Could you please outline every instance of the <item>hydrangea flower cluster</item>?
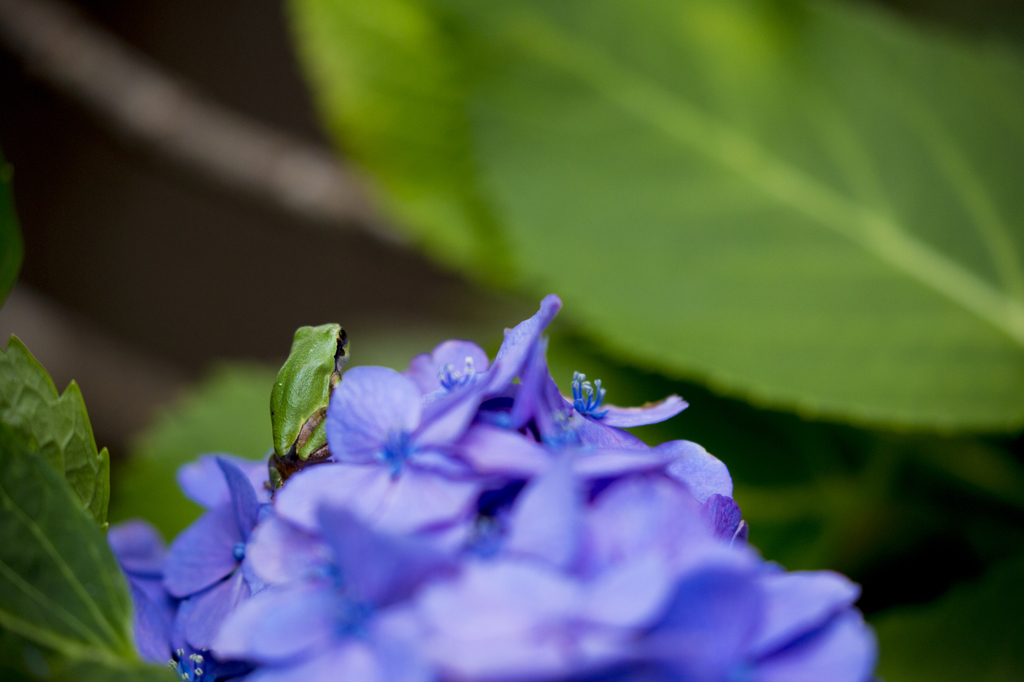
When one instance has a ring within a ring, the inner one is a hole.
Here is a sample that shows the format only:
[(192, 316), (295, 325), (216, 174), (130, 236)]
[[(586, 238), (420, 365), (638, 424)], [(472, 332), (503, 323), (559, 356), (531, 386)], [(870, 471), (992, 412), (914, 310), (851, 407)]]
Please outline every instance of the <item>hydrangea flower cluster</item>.
[(111, 529), (110, 538), (133, 591), (137, 645), (145, 658), (170, 663), (183, 680), (430, 682), (452, 680), (635, 680), (677, 682), (865, 681), (871, 679), (876, 655), (875, 639), (854, 605), (859, 587), (832, 571), (789, 572), (760, 558), (746, 543), (747, 534), (725, 465), (694, 443), (674, 440), (651, 448), (623, 428), (663, 421), (687, 407), (677, 395), (639, 408), (621, 408), (604, 402), (605, 388), (577, 374), (570, 399), (561, 395), (547, 369), (543, 332), (562, 304), (549, 295), (536, 315), (510, 330), (493, 362), (473, 343), (451, 340), (414, 359), (404, 374), (381, 366), (348, 369), (329, 401), (326, 429), (331, 459), (294, 474), (270, 499), (265, 466), (227, 457), (206, 456), (180, 471), (179, 483), (207, 512), (164, 550), (153, 530), (138, 522)]

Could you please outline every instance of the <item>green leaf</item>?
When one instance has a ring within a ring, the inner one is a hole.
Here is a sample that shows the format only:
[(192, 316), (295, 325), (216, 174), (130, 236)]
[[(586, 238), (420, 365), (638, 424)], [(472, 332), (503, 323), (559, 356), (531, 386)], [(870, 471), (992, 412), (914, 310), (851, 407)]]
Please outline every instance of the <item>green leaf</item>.
[(200, 515), (203, 509), (183, 496), (177, 484), (176, 473), (181, 466), (206, 453), (226, 453), (253, 459), (264, 459), (272, 445), (269, 405), (276, 374), (274, 368), (255, 365), (226, 365), (218, 368), (203, 383), (164, 413), (139, 439), (127, 463), (114, 472), (111, 520), (117, 522), (140, 516), (150, 521), (168, 538), (172, 538)]
[(614, 354), (672, 376), (698, 378), (720, 391), (805, 413), (877, 424), (1001, 430), (1024, 425), (1024, 200), (1017, 180), (1024, 175), (1024, 69), (1015, 53), (912, 27), (877, 9), (832, 2), (765, 0), (601, 1), (471, 0), (292, 0), (295, 35), (323, 113), (345, 150), (379, 177), (392, 211), (439, 259), (535, 295), (557, 291), (580, 328)]
[(13, 169), (0, 152), (0, 307), (17, 278), (23, 258), (23, 244), (14, 207), (12, 184)]
[(0, 628), (52, 651), (70, 660), (96, 663), (117, 668), (127, 669), (136, 663), (131, 627), (131, 603), (128, 590), (102, 531), (83, 509), (63, 478), (36, 452), (28, 450), (18, 430), (0, 424), (0, 604)]
[(48, 462), (64, 475), (84, 507), (100, 525), (105, 524), (109, 497), (109, 454), (105, 448), (98, 451), (81, 391), (73, 380), (61, 395), (47, 372), (20, 340), (12, 335), (5, 353), (0, 350), (0, 421), (16, 429), (31, 448), (38, 449)]
[(936, 682), (970, 680), (974, 682), (998, 682), (1018, 680), (1024, 667), (1024, 584), (1024, 556), (994, 568), (976, 583), (959, 587), (933, 603), (896, 610), (880, 615), (873, 623), (879, 638), (881, 656), (878, 674), (889, 682)]

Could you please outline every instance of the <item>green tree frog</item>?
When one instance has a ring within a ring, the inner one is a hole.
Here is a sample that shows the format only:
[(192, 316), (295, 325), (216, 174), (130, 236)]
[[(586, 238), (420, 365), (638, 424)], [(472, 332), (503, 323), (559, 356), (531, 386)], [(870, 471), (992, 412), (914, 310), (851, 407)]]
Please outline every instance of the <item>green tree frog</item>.
[(349, 356), (347, 335), (339, 324), (328, 324), (315, 327), (303, 326), (296, 331), (289, 356), (279, 372), (272, 392), (270, 405), (274, 451), (268, 463), (271, 489), (278, 489), (287, 478), (307, 465), (322, 461), (329, 457), (324, 421), (330, 396), (341, 377), (341, 371)]

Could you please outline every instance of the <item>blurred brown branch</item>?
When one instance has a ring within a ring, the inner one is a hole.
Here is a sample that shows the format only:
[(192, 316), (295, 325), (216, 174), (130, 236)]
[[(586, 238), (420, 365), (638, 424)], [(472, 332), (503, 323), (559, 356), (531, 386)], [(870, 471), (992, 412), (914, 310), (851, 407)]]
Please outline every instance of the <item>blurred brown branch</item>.
[(402, 237), (385, 225), (374, 211), (357, 175), (325, 150), (284, 134), (205, 98), (195, 90), (81, 15), (77, 10), (56, 0), (0, 0), (0, 40), (36, 75), (90, 109), (113, 130), (161, 157), (169, 158), (223, 186), (273, 204), (292, 215), (317, 222), (360, 230), (391, 243), (402, 243)]

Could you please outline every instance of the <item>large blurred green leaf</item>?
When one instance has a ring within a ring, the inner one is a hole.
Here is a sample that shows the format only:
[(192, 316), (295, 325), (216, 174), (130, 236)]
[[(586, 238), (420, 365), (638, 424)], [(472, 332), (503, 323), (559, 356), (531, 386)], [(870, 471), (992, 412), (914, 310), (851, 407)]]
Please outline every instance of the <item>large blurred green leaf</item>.
[(111, 521), (117, 522), (136, 517), (145, 518), (161, 530), (165, 537), (172, 538), (201, 514), (201, 508), (183, 496), (177, 484), (176, 473), (181, 466), (206, 453), (227, 453), (253, 459), (264, 458), (272, 445), (269, 412), (270, 393), (276, 376), (275, 369), (256, 365), (226, 365), (218, 368), (197, 388), (168, 410), (140, 437), (128, 462), (114, 473)]
[(1015, 54), (915, 29), (878, 10), (845, 4), (794, 0), (592, 0), (471, 2), (467, 0), (292, 0), (295, 34), (324, 115), (347, 151), (371, 169), (387, 191), (389, 208), (436, 256), (486, 277), (538, 294), (556, 290), (580, 328), (615, 353), (671, 375), (696, 377), (733, 394), (803, 412), (876, 423), (1006, 430), (1024, 424), (1024, 192), (1024, 68)]
[(11, 182), (13, 173), (12, 168), (0, 152), (0, 304), (1, 306), (17, 278), (23, 255), (23, 244), (14, 208), (14, 203)]
[(131, 632), (131, 605), (128, 589), (99, 526), (86, 514), (62, 477), (37, 453), (28, 450), (17, 430), (0, 424), (0, 610), (0, 627), (75, 661), (88, 661), (128, 669), (136, 659)]
[(46, 460), (63, 474), (86, 509), (100, 525), (105, 525), (109, 498), (109, 455), (106, 448), (98, 451), (81, 390), (73, 380), (61, 395), (48, 373), (17, 337), (11, 336), (6, 352), (0, 351), (0, 422), (15, 428), (30, 447), (39, 449)]
[(965, 680), (976, 682), (1009, 682), (1022, 679), (1024, 668), (1024, 564), (1023, 557), (996, 567), (977, 583), (960, 587), (932, 604), (892, 611), (874, 619), (881, 652), (878, 674), (889, 682), (959, 682)]
[(98, 682), (109, 680), (140, 682), (171, 679), (167, 669), (141, 663), (134, 649), (131, 620), (132, 608), (128, 588), (101, 529), (84, 510), (68, 484), (38, 451), (31, 450), (19, 430), (0, 423), (0, 673), (4, 680), (52, 680), (56, 682)]

